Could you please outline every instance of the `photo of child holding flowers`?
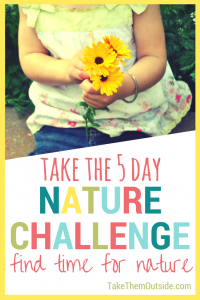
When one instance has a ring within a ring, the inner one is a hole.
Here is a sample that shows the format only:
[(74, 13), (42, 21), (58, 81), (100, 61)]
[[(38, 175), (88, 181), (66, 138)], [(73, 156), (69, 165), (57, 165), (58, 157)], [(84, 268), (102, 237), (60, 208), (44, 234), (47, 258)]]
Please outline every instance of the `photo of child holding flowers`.
[(159, 5), (106, 4), (102, 5), (56, 5), (24, 4), (19, 6), (20, 17), (19, 32), (19, 55), (21, 66), (26, 76), (33, 80), (29, 91), (29, 95), (35, 107), (35, 112), (27, 119), (27, 124), (36, 141), (36, 148), (30, 155), (41, 154), (119, 142), (168, 134), (177, 125), (190, 109), (192, 97), (191, 92), (187, 84), (182, 81), (176, 81), (167, 60), (166, 54), (165, 37)]

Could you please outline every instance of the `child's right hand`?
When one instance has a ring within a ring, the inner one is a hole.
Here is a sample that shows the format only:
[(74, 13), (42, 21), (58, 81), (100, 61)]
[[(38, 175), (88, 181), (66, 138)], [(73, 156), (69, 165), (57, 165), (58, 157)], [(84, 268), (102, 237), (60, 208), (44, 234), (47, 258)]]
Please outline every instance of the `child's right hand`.
[(85, 66), (82, 61), (83, 54), (83, 50), (78, 50), (74, 55), (69, 65), (68, 70), (68, 75), (71, 82), (76, 84), (80, 84), (83, 80), (88, 79), (90, 79), (90, 77), (88, 73), (84, 71)]

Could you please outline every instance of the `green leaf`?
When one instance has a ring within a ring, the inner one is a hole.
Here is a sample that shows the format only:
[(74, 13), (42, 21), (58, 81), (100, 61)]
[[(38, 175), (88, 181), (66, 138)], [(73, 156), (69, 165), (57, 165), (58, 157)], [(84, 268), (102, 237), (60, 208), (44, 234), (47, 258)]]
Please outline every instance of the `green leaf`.
[(20, 80), (15, 78), (12, 78), (11, 81), (14, 86), (21, 86), (22, 84)]
[(13, 90), (13, 96), (15, 96), (21, 92), (21, 89), (17, 88)]
[(104, 108), (97, 109), (100, 110), (110, 111), (108, 107), (104, 107)]
[(98, 127), (102, 126), (97, 123), (92, 123), (94, 124), (90, 124), (89, 123), (88, 128), (94, 127)]
[(88, 115), (88, 119), (92, 125), (94, 122), (94, 115), (92, 113), (88, 113), (87, 117)]
[(88, 104), (84, 102), (80, 102), (76, 104), (75, 109), (76, 109), (81, 106), (83, 106), (87, 108), (88, 106)]
[(91, 108), (92, 107), (88, 106), (86, 114), (88, 117), (88, 114), (92, 113), (91, 112)]
[(91, 107), (90, 107), (95, 117), (96, 113), (95, 108)]

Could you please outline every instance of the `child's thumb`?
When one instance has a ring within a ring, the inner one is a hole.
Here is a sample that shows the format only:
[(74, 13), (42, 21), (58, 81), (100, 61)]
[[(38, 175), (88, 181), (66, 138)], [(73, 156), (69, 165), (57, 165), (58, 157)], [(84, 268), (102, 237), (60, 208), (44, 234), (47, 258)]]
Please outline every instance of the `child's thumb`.
[(81, 71), (79, 75), (79, 76), (82, 80), (89, 79), (90, 79), (90, 77), (88, 73), (86, 72)]
[(91, 83), (89, 79), (87, 79), (83, 81), (82, 82), (80, 85), (81, 88), (86, 91), (87, 90), (89, 92), (91, 88)]

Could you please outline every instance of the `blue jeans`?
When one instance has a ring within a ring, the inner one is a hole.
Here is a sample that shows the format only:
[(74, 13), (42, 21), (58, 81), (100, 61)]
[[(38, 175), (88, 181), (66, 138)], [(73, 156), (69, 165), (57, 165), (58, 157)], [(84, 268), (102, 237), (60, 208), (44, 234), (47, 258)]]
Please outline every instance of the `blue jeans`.
[(88, 133), (88, 138), (86, 137), (85, 128), (82, 127), (78, 128), (60, 128), (48, 126), (43, 126), (41, 130), (35, 133), (34, 138), (35, 136), (36, 149), (29, 154), (29, 156), (42, 154), (75, 149), (94, 146), (126, 141), (150, 137), (150, 136), (142, 132), (136, 131), (127, 131), (123, 133), (119, 136), (110, 138), (112, 137), (99, 131), (94, 128), (89, 128)]

